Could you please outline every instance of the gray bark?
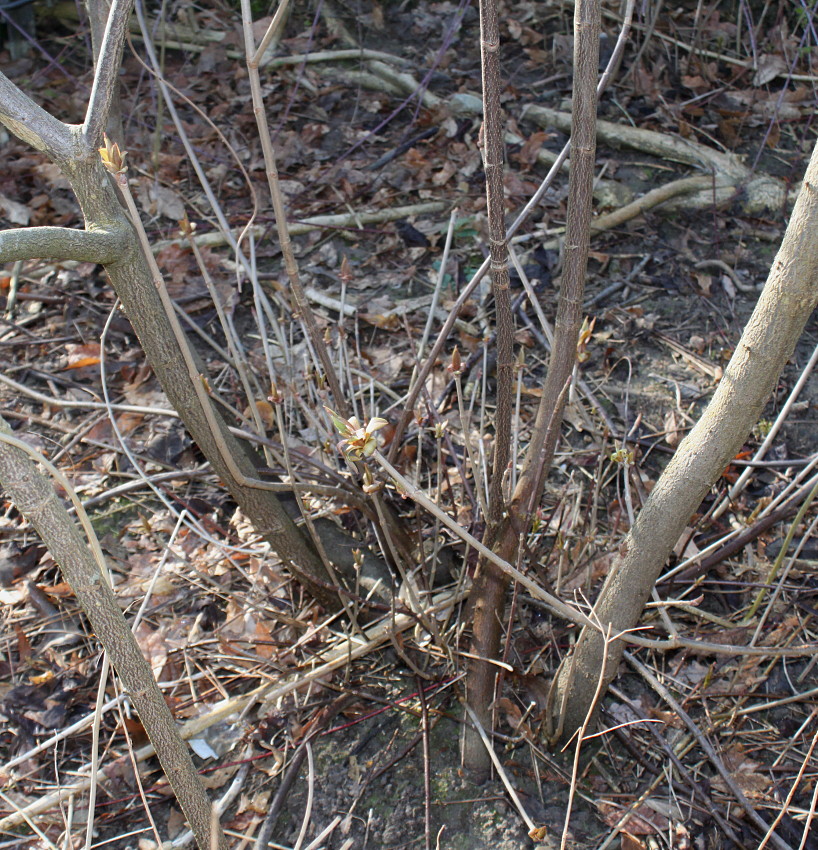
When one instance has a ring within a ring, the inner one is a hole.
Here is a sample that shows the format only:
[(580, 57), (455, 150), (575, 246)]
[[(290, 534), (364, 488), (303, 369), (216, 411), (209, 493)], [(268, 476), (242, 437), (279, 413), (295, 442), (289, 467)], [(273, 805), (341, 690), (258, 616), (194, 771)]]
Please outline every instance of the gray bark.
[[(125, 687), (159, 758), (166, 775), (196, 838), (200, 850), (211, 850), (211, 805), (191, 758), (188, 747), (179, 734), (173, 716), (127, 623), (100, 564), (96, 562), (83, 536), (58, 498), (52, 485), (22, 449), (0, 440), (0, 484), (21, 512), (32, 524), (58, 564)], [(224, 836), (216, 821), (217, 831), (215, 836), (219, 849), (227, 848)], [(4, 420), (0, 417), (0, 436), (13, 434)]]
[[(813, 152), (789, 225), (758, 302), (710, 404), (665, 469), (622, 545), (593, 610), (604, 628), (610, 623), (614, 634), (636, 626), (653, 587), (671, 551), (705, 495), (737, 452), (757, 421), (818, 300), (818, 147)], [(623, 648), (621, 640), (611, 646), (605, 671), (601, 670), (603, 637), (597, 630), (583, 629), (573, 654), (562, 667), (554, 684), (554, 715), (550, 718), (552, 739), (566, 740), (581, 725), (590, 708), (600, 675), (607, 685), (616, 674)]]
[[(248, 519), (316, 599), (333, 611), (340, 607), (337, 593), (316, 550), (295, 525), (272, 492), (248, 486), (233, 475), (224, 460), (219, 443), (228, 451), (245, 478), (257, 478), (252, 453), (229, 431), (217, 407), (213, 405), (220, 435), (217, 441), (197, 395), (179, 347), (131, 225), (126, 216), (96, 149), (96, 136), (105, 125), (112, 100), (100, 88), (93, 97), (83, 127), (63, 124), (28, 98), (15, 84), (0, 72), (0, 121), (14, 134), (48, 156), (61, 167), (78, 199), (85, 221), (85, 231), (55, 228), (8, 231), (0, 235), (0, 262), (41, 257), (82, 259), (103, 263), (151, 366), (172, 405), (179, 413), (191, 435)], [(122, 46), (113, 38), (105, 38), (94, 80), (112, 85), (117, 78), (110, 66), (118, 66)], [(121, 24), (108, 28), (123, 35), (121, 18), (129, 13), (130, 3), (115, 2), (112, 7)], [(52, 239), (45, 245), (43, 235)]]

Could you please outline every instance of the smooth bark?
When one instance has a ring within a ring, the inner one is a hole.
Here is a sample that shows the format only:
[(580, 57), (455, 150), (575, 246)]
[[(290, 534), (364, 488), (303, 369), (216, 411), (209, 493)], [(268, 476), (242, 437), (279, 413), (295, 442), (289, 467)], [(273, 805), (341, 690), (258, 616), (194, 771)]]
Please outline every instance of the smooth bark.
[[(57, 245), (47, 250), (37, 242), (38, 231), (7, 232), (0, 242), (0, 262), (21, 258), (20, 247), (27, 244), (33, 251), (25, 259), (59, 255), (96, 262), (106, 258), (105, 268), (152, 368), (173, 407), (178, 411), (191, 435), (246, 516), (316, 599), (332, 610), (340, 608), (338, 597), (319, 555), (294, 524), (272, 492), (247, 486), (232, 474), (219, 447), (224, 445), (243, 475), (254, 479), (256, 462), (244, 445), (230, 432), (217, 407), (213, 405), (219, 433), (215, 438), (210, 424), (214, 416), (206, 416), (185, 366), (185, 361), (133, 231), (106, 172), (93, 141), (79, 126), (63, 124), (33, 102), (0, 72), (0, 121), (13, 133), (47, 155), (59, 165), (72, 186), (84, 216), (86, 232), (77, 231), (74, 238), (68, 230), (54, 228)], [(97, 129), (105, 125), (111, 100), (101, 94), (93, 100), (86, 117), (85, 126)], [(104, 65), (119, 60), (120, 52), (112, 39), (105, 39), (99, 62)], [(121, 248), (115, 256), (102, 257), (113, 244)], [(116, 80), (114, 74), (97, 72), (96, 79)], [(125, 15), (125, 8), (119, 2), (113, 6), (119, 16)], [(75, 246), (85, 242), (89, 252), (84, 256)]]
[[(92, 97), (82, 126), (65, 124), (38, 106), (0, 72), (0, 121), (12, 132), (57, 163), (71, 183), (85, 218), (85, 231), (62, 228), (28, 228), (0, 233), (0, 262), (38, 258), (85, 260), (104, 265), (151, 365), (171, 404), (180, 414), (191, 435), (242, 510), (309, 592), (331, 611), (341, 608), (337, 590), (314, 546), (304, 537), (273, 492), (248, 485), (246, 479), (257, 479), (258, 456), (228, 431), (217, 405), (211, 403), (212, 415), (206, 415), (185, 367), (179, 344), (187, 344), (174, 337), (169, 318), (163, 308), (131, 225), (102, 165), (97, 150), (99, 134), (117, 100), (108, 89), (116, 84), (125, 27), (131, 8), (130, 0), (114, 0), (101, 42)], [(367, 557), (362, 572), (365, 580), (391, 590), (391, 575), (383, 560)], [(343, 574), (353, 585), (358, 578), (355, 569), (345, 569)], [(241, 473), (233, 476), (224, 455), (231, 457)], [(216, 435), (210, 423), (217, 418)]]
[[(818, 145), (811, 158), (789, 225), (757, 304), (710, 404), (664, 470), (620, 549), (594, 608), (603, 628), (610, 624), (614, 633), (635, 627), (662, 567), (701, 501), (742, 445), (762, 411), (818, 300)], [(572, 656), (562, 667), (554, 684), (554, 713), (550, 720), (550, 733), (554, 740), (565, 740), (580, 727), (589, 710), (600, 674), (603, 641), (599, 632), (584, 627)], [(622, 655), (623, 641), (616, 641), (610, 648), (603, 681), (607, 684), (614, 678)]]
[(36, 258), (51, 258), (84, 262), (91, 262), (104, 265), (115, 262), (122, 254), (128, 243), (128, 233), (121, 229), (111, 231), (99, 228), (84, 231), (52, 226), (43, 226), (0, 231), (0, 257), (6, 262)]
[[(119, 80), (120, 65), (125, 35), (130, 21), (132, 0), (86, 0), (86, 7), (91, 27), (92, 44), (95, 60), (95, 74), (83, 129), (84, 134), (91, 144), (98, 147), (102, 144), (104, 131), (119, 144), (124, 143)], [(100, 63), (99, 56), (105, 57), (106, 61)]]

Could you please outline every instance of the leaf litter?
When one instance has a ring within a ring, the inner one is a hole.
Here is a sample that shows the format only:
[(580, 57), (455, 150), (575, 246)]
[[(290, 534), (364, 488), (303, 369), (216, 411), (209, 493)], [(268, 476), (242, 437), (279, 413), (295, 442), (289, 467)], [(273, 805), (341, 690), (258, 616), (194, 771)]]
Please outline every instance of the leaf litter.
[[(93, 520), (110, 556), (118, 597), (129, 615), (148, 600), (137, 638), (179, 720), (207, 719), (224, 700), (303, 675), (344, 645), (343, 625), (309, 602), (244, 521), (174, 421), (147, 411), (168, 403), (142, 360), (128, 320), (119, 313), (105, 343), (109, 391), (138, 410), (116, 413), (117, 428), (174, 512), (141, 483), (99, 407), (100, 333), (114, 300), (97, 269), (24, 263), (15, 311), (0, 340), (11, 355), (6, 374), (41, 395), (0, 388), (5, 412), (101, 507)], [(563, 594), (593, 596), (629, 523), (627, 499), (638, 507), (671, 448), (701, 409), (752, 305), (731, 282), (693, 266), (711, 255), (761, 281), (784, 221), (778, 208), (756, 218), (712, 207), (705, 234), (697, 216), (647, 214), (595, 239), (588, 294), (597, 295), (617, 276), (627, 283), (591, 308), (582, 369), (605, 415), (575, 401), (531, 549), (533, 572)], [(483, 258), (474, 236), (485, 231), (477, 115), (407, 104), (385, 124), (402, 97), (393, 90), (374, 92), (343, 70), (361, 70), (354, 64), (321, 70), (309, 63), (265, 78), (291, 220), (351, 211), (348, 221), (296, 237), (297, 253), (311, 270), (321, 326), (334, 353), (342, 340), (365, 409), (383, 413), (406, 390), (438, 277), (445, 224), (423, 217), (361, 224), (355, 213), (435, 199), (459, 204), (460, 230), (443, 279), (442, 310)], [(421, 847), (426, 803), (441, 847), (531, 846), (501, 782), (475, 788), (457, 771), (461, 643), (452, 631), (438, 644), (418, 627), (281, 697), (215, 721), (191, 740), (208, 785), (219, 795), (248, 763), (241, 798), (223, 818), (225, 827), (252, 840), (289, 759), (340, 691), (351, 697), (316, 741), (310, 840), (339, 815), (326, 847)], [(624, 108), (639, 126), (725, 147), (787, 181), (799, 177), (804, 154), (797, 137), (811, 105), (811, 88), (782, 74), (813, 75), (813, 50), (799, 51), (792, 25), (778, 15), (754, 64), (746, 31), (737, 54), (738, 25), (712, 4), (699, 20), (662, 16), (616, 100), (601, 104), (601, 117), (616, 121)], [(16, 806), (33, 802), (84, 773), (91, 742), (87, 725), (37, 753), (36, 747), (90, 715), (95, 697), (99, 651), (56, 567), (11, 505), (0, 528), (10, 568), (3, 587), (5, 652), (0, 661), (0, 774)], [(629, 724), (587, 745), (579, 785), (582, 802), (570, 825), (573, 847), (729, 846), (729, 833), (758, 844), (730, 786), (664, 700), (633, 673), (623, 673), (606, 705), (605, 725)], [(639, 654), (697, 722), (742, 793), (772, 822), (795, 782), (802, 760), (811, 757), (813, 662), (776, 656), (730, 658), (685, 650)], [(520, 593), (512, 622), (496, 743), (505, 769), (534, 821), (550, 827), (540, 846), (558, 846), (569, 782), (564, 763), (538, 743), (543, 675), (555, 669), (575, 632)], [(659, 585), (674, 626), (692, 638), (745, 645), (759, 626), (758, 645), (779, 648), (813, 641), (814, 560), (795, 560), (761, 621), (743, 623), (743, 608), (769, 573), (771, 545), (787, 531), (774, 524), (700, 577)], [(538, 153), (565, 141), (558, 129), (538, 130), (524, 120), (522, 103), (540, 101), (561, 109), (569, 97), (570, 23), (558, 9), (521, 1), (505, 7), (505, 109), (523, 144), (510, 144), (506, 186), (509, 213), (531, 196), (540, 167)], [(396, 52), (419, 71), (438, 61), (428, 87), (437, 98), (478, 93), (474, 15), (448, 2), (391, 10), (375, 4), (358, 20), (339, 14), (367, 45)], [(155, 94), (140, 65), (126, 51), (124, 107), (131, 120), (129, 147), (144, 169), (138, 191), (145, 223), (157, 240), (173, 240), (180, 207), (207, 228), (206, 200), (176, 148), (174, 129), (144, 112)], [(269, 213), (261, 207), (255, 256), (268, 292), (287, 320), (291, 359), (279, 348), (289, 428), (301, 434), (297, 472), (305, 483), (344, 486), (348, 473), (319, 421), (300, 330), (294, 321)], [(401, 453), (401, 470), (466, 524), (476, 523), (474, 469), (464, 465), (462, 436), (441, 362)], [(201, 51), (169, 49), (166, 76), (220, 125), (263, 198), (265, 178), (243, 69), (227, 53), (232, 37)], [(101, 729), (109, 751), (95, 818), (100, 841), (151, 847), (127, 751), (145, 745), (144, 731), (111, 687)], [(51, 164), (10, 140), (0, 187), (4, 223), (81, 226), (76, 206)], [(813, 391), (807, 388), (802, 406), (777, 443), (776, 466), (761, 468), (732, 508), (730, 521), (744, 530), (792, 478), (815, 440)], [(248, 190), (211, 127), (183, 106), (184, 124), (201, 152), (231, 226), (249, 224)], [(45, 71), (31, 58), (8, 70), (21, 80), (37, 68), (42, 103), (53, 108), (66, 91), (80, 104), (89, 62), (82, 45), (56, 30), (45, 37), (62, 53)], [(189, 249), (173, 241), (159, 252), (171, 293), (195, 326), (218, 340), (215, 311)], [(236, 292), (234, 264), (215, 242), (204, 259), (255, 366), (268, 358), (247, 291)], [(493, 373), (481, 343), (490, 333), (491, 303), (480, 294), (465, 307), (456, 343), (477, 358), (463, 390), (474, 416)], [(641, 193), (676, 166), (648, 155), (599, 146), (605, 176)], [(393, 501), (447, 576), (465, 561), (463, 547), (394, 495)], [(337, 49), (340, 37), (327, 22), (291, 21), (281, 55)], [(812, 815), (813, 769), (799, 783), (777, 828), (793, 847)], [(166, 787), (148, 760), (143, 784), (164, 835), (179, 836), (184, 827)], [(366, 527), (342, 501), (315, 492), (307, 507), (359, 536), (361, 551), (376, 545)], [(543, 353), (532, 311), (523, 306), (518, 321), (534, 329), (517, 341), (527, 354), (521, 398), (537, 396)], [(555, 188), (521, 242), (523, 250), (558, 233), (565, 214), (565, 193)], [(276, 834), (282, 847), (295, 845), (306, 806), (308, 777), (303, 774), (291, 791)], [(730, 529), (726, 520), (692, 526), (671, 568), (699, 555)], [(214, 382), (228, 399), (242, 399), (233, 365), (197, 336)], [(189, 12), (199, 28), (231, 32), (234, 10), (216, 7)], [(54, 803), (37, 818), (47, 837), (58, 843), (66, 827)], [(424, 801), (423, 715), (431, 728), (432, 788)], [(473, 422), (472, 441), (481, 459), (490, 452), (483, 420)], [(441, 131), (415, 142), (374, 171), (371, 164), (438, 124)], [(626, 432), (635, 454), (627, 465), (610, 457)], [(439, 56), (441, 31), (462, 14), (462, 26)], [(451, 443), (435, 437), (434, 408), (442, 414)], [(342, 255), (356, 271), (345, 291), (339, 274)], [(546, 282), (538, 294), (551, 317), (554, 288)], [(74, 828), (88, 815), (75, 797)], [(644, 720), (663, 723), (658, 744)], [(654, 605), (644, 621), (661, 634)], [(788, 387), (780, 387), (769, 411), (773, 416)], [(675, 342), (671, 349), (651, 333), (659, 329)], [(628, 277), (647, 254), (647, 271)], [(183, 510), (196, 527), (176, 525)], [(546, 270), (559, 279), (557, 257)]]

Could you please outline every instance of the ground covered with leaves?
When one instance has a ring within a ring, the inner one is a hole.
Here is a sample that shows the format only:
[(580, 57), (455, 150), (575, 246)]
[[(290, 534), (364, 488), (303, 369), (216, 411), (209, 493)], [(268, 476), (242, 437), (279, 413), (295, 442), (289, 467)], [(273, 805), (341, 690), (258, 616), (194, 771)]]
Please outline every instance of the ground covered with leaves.
[[(816, 847), (815, 657), (786, 649), (814, 643), (815, 545), (812, 541), (816, 423), (815, 382), (791, 390), (811, 368), (816, 326), (811, 322), (757, 430), (691, 521), (643, 619), (647, 635), (688, 640), (672, 651), (633, 650), (603, 703), (603, 735), (584, 741), (581, 758), (549, 752), (539, 733), (551, 679), (576, 634), (575, 626), (551, 618), (520, 588), (513, 592), (496, 710), (499, 772), (487, 785), (475, 786), (459, 768), (462, 681), (468, 645), (460, 602), (439, 608), (431, 631), (412, 613), (412, 595), (462, 594), (476, 565), (475, 553), (387, 482), (384, 494), (407, 534), (417, 570), (396, 579), (405, 608), (391, 613), (368, 639), (306, 597), (227, 496), (167, 403), (99, 266), (44, 261), (6, 268), (2, 277), (0, 408), (17, 433), (63, 471), (83, 499), (112, 570), (118, 598), (195, 755), (233, 847), (248, 846), (278, 806), (271, 847), (383, 848), (654, 847), (759, 847), (773, 826), (772, 847)], [(596, 220), (600, 221), (668, 183), (704, 173), (714, 177), (712, 190), (681, 194), (606, 222), (593, 237), (578, 372), (548, 489), (527, 547), (527, 574), (565, 599), (587, 606), (662, 466), (711, 397), (769, 270), (814, 140), (816, 41), (812, 9), (713, 0), (644, 10), (598, 115), (615, 127), (597, 145)], [(356, 413), (390, 421), (378, 436), (400, 471), (466, 529), (481, 536), (480, 488), (491, 449), (493, 313), (488, 281), (465, 303), (398, 445), (393, 431), (414, 372), (463, 286), (486, 258), (477, 12), (465, 2), (354, 3), (294, 9), (261, 77), (293, 237), (308, 296)], [(360, 500), (357, 472), (340, 457), (323, 406), (327, 401), (283, 273), (242, 53), (239, 11), (209, 1), (147, 9), (148, 33), (136, 26), (123, 63), (121, 113), (132, 186), (172, 296), (233, 421), (266, 455), (271, 480), (309, 484), (303, 504), (312, 519), (333, 523), (357, 541), (354, 559), (382, 555)], [(1, 847), (81, 847), (87, 820), (93, 718), (99, 723), (100, 763), (92, 845), (149, 848), (161, 841), (191, 842), (137, 718), (113, 680), (99, 688), (100, 650), (55, 563), (11, 503), (0, 501), (0, 763)], [(509, 222), (528, 201), (567, 137), (563, 117), (571, 110), (571, 6), (512, 0), (501, 4)], [(514, 295), (518, 368), (515, 449), (524, 447), (541, 387), (560, 281), (568, 176), (560, 175), (515, 237)], [(0, 52), (4, 73), (62, 120), (81, 122), (91, 83), (88, 23), (72, 6), (43, 9), (35, 44), (22, 57)], [(0, 206), (4, 226), (83, 226), (78, 207), (57, 167), (12, 137), (3, 136)], [(224, 239), (194, 158), (267, 296), (265, 314)], [(176, 110), (173, 115), (149, 68), (147, 40), (159, 54)], [(618, 36), (620, 9), (604, 4), (602, 62)], [(194, 223), (207, 278), (176, 223), (186, 216)], [(757, 647), (755, 655), (710, 654), (692, 641)], [(652, 131), (678, 145), (674, 154), (628, 136), (628, 130)], [(732, 167), (743, 176), (725, 197), (714, 180)], [(747, 186), (760, 177), (776, 191), (762, 204)], [(246, 389), (224, 326), (241, 340)], [(459, 389), (448, 369), (455, 346), (465, 364)], [(724, 158), (707, 172), (698, 145)], [(257, 8), (259, 35), (273, 10)], [(522, 810), (541, 831), (535, 843)]]

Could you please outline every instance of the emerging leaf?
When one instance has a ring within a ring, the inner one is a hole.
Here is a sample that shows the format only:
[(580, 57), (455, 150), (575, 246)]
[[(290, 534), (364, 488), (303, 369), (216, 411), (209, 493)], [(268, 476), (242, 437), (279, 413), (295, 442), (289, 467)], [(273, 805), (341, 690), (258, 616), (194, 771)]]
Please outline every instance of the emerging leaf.
[(104, 166), (111, 174), (123, 174), (127, 171), (127, 167), (124, 162), (127, 152), (121, 151), (117, 143), (112, 143), (106, 134), (104, 135), (105, 146), (98, 149)]
[(378, 430), (382, 429), (389, 424), (387, 420), (383, 418), (379, 417), (375, 417), (369, 421), (365, 429), (367, 434), (371, 434)]
[(327, 406), (324, 406), (332, 421), (334, 426), (339, 433), (340, 434), (345, 437), (352, 435), (353, 431), (348, 422), (340, 417), (340, 416)]

